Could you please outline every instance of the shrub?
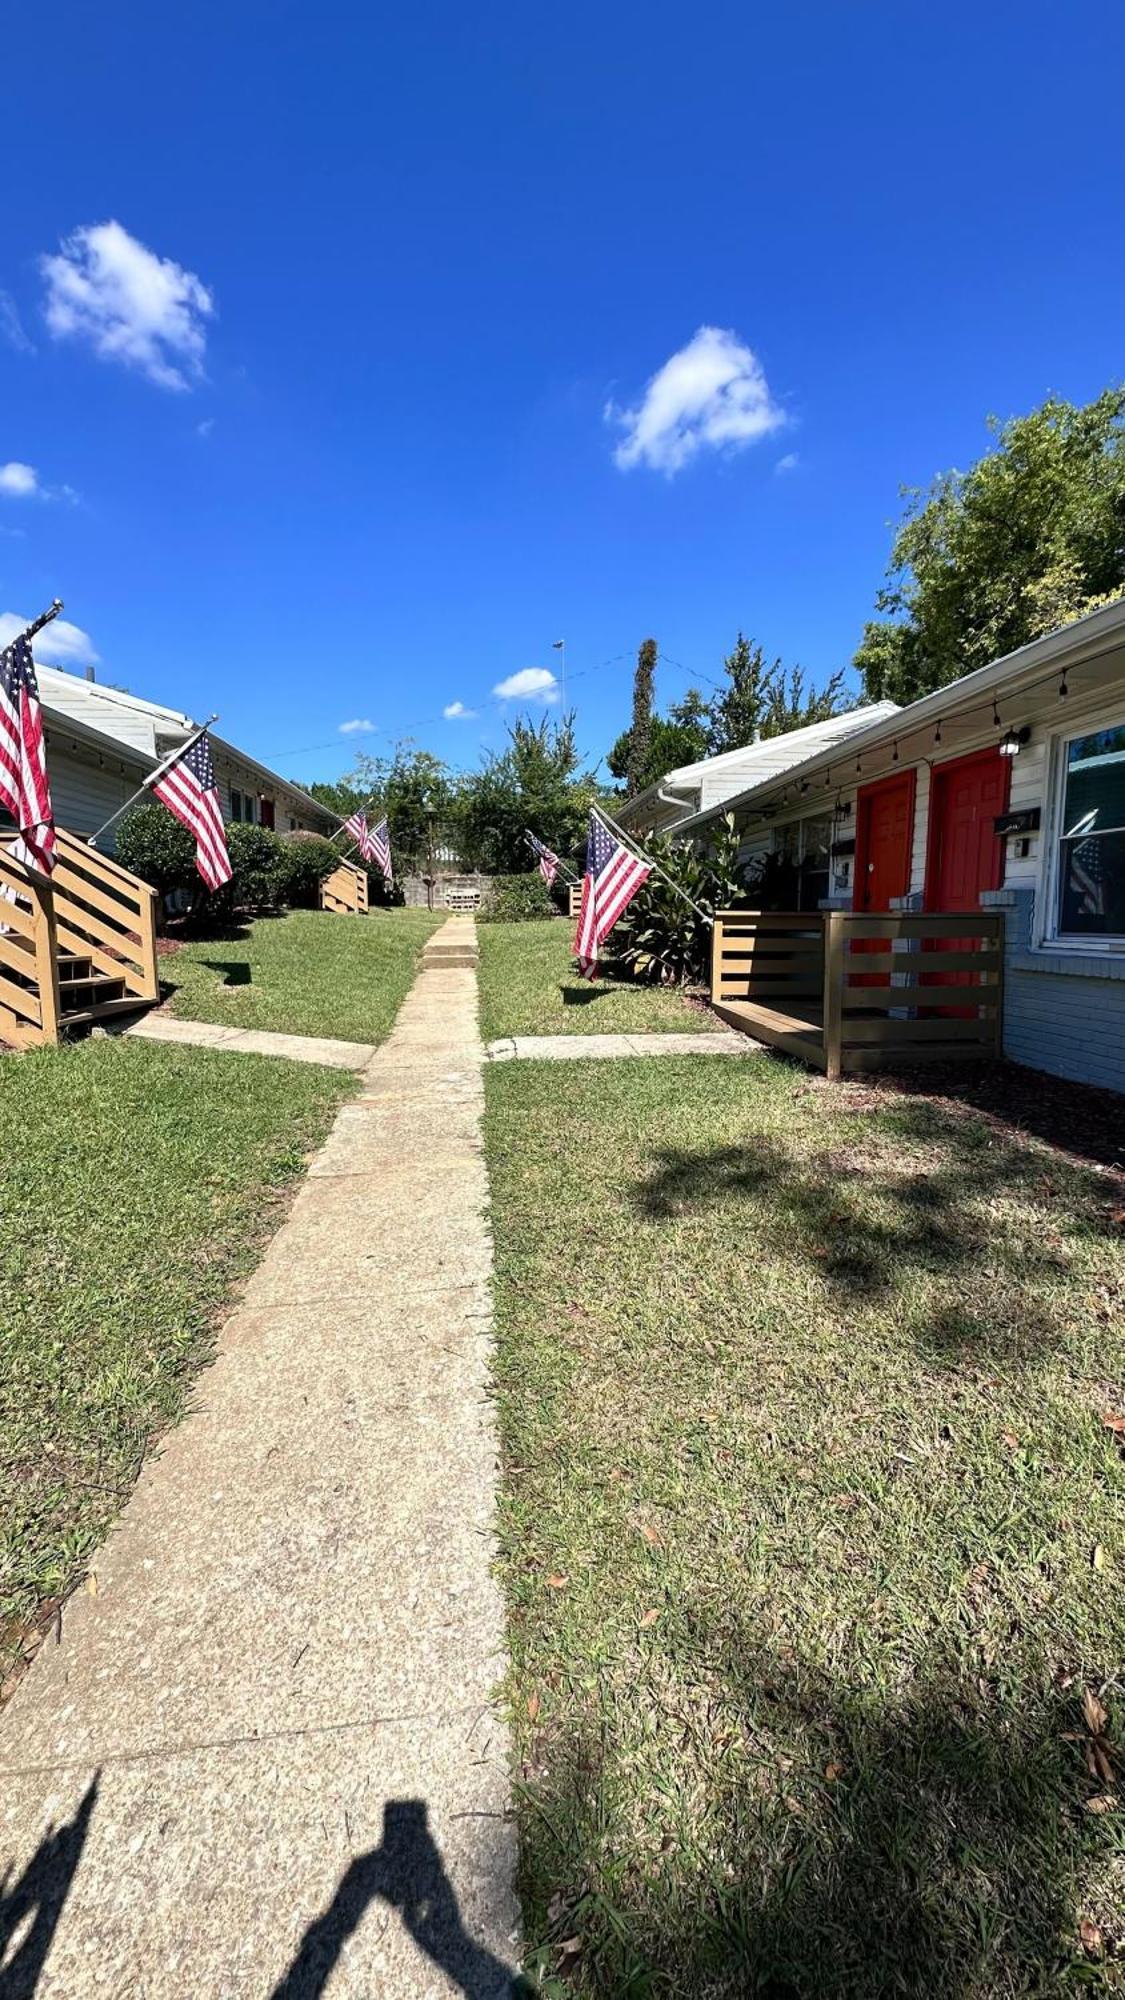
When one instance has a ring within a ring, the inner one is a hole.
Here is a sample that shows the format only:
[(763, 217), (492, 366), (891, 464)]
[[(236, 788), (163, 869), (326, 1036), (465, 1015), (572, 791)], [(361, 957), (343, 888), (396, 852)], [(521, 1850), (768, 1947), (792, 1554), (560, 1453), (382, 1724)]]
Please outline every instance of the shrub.
[(287, 900), (288, 856), (285, 844), (275, 831), (254, 824), (234, 823), (225, 827), (227, 844), (233, 871), (233, 879), (221, 893), (228, 906), (237, 909), (277, 909)]
[(731, 817), (724, 815), (707, 849), (701, 854), (662, 835), (648, 836), (644, 848), (684, 894), (680, 894), (654, 873), (633, 900), (608, 942), (612, 962), (640, 980), (670, 984), (704, 981), (709, 966), (712, 932), (710, 924), (690, 906), (693, 902), (709, 914), (718, 909), (746, 906), (747, 896), (738, 863), (739, 840)]
[(511, 922), (533, 921), (557, 915), (557, 909), (540, 874), (537, 872), (503, 877), (494, 880), (489, 899), (479, 914), (482, 921)]
[(195, 842), (190, 834), (159, 801), (137, 804), (119, 823), (116, 842), (116, 857), (123, 866), (165, 895), (178, 890), (192, 890), (203, 886), (195, 867)]
[(284, 838), (283, 845), (285, 872), (284, 894), (286, 902), (295, 907), (318, 907), (320, 886), (334, 871), (340, 860), (340, 849), (324, 837), (310, 833), (293, 833)]

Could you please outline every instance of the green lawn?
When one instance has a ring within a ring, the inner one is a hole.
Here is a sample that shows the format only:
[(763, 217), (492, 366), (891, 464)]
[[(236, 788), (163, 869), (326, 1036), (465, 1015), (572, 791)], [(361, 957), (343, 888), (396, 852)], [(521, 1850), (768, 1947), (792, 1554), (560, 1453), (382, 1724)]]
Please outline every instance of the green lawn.
[(486, 1042), (508, 1036), (572, 1033), (708, 1030), (719, 1025), (708, 1011), (690, 1007), (679, 992), (600, 977), (593, 983), (579, 976), (573, 967), (573, 923), (549, 920), (540, 922), (478, 925), (482, 1034)]
[(213, 939), (194, 939), (159, 961), (162, 984), (175, 989), (170, 1011), (180, 1018), (373, 1043), (384, 1039), (414, 978), (422, 945), (444, 919), (424, 911), (398, 909), (355, 918), (304, 910), (246, 922)]
[(1115, 1782), (1125, 1730), (1125, 1446), (1102, 1417), (1125, 1409), (1125, 1249), (1119, 1185), (958, 1105), (851, 1085), (834, 1091), (779, 1062), (730, 1065), (702, 1057), (665, 1064), (592, 1064), (492, 1066), (487, 1075), (487, 1131), (497, 1263), (497, 1376), (504, 1459), (500, 1565), (510, 1612), (527, 1936), (547, 1993), (616, 1996), (932, 1996), (934, 2000), (1125, 1991), (1125, 1804)]
[(4, 1303), (0, 1353), (0, 1686), (20, 1651), (21, 1634), (41, 1604), (68, 1592), (127, 1495), (151, 1439), (181, 1414), (193, 1374), (208, 1354), (215, 1320), (281, 1220), (285, 1197), (355, 1080), (315, 1066), (109, 1039), (0, 1059), (0, 1282)]

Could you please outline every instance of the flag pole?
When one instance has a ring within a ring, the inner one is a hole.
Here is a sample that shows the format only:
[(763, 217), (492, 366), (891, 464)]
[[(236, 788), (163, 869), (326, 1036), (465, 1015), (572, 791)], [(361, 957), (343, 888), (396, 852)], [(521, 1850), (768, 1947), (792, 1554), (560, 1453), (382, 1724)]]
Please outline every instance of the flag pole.
[(690, 906), (704, 923), (713, 928), (713, 913), (709, 913), (691, 897), (654, 861), (625, 832), (603, 807), (597, 805), (590, 809), (602, 820), (634, 857), (647, 865), (652, 873), (664, 881), (669, 888)]
[(184, 757), (218, 717), (217, 711), (193, 732), (185, 742), (162, 760), (137, 789), (94, 833), (87, 837), (86, 844), (93, 847), (101, 836), (147, 791), (170, 769)]
[[(556, 854), (555, 859), (556, 865), (564, 874), (565, 879), (572, 884), (577, 883), (580, 878)], [(534, 853), (539, 854), (529, 829), (525, 829), (523, 837)]]
[(19, 636), (30, 640), (58, 616), (63, 609), (63, 601), (57, 598), (52, 601), (50, 607), (29, 624)]

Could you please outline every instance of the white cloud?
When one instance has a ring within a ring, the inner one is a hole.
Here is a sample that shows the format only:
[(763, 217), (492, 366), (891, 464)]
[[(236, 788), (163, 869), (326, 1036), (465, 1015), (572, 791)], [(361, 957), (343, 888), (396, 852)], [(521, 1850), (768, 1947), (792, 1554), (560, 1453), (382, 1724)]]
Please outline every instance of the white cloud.
[(41, 493), (36, 469), (29, 465), (18, 461), (10, 461), (0, 466), (0, 493), (9, 497), (33, 497)]
[(346, 735), (353, 735), (373, 733), (376, 727), (372, 720), (365, 718), (353, 718), (341, 722), (338, 726), (339, 733)]
[(783, 475), (795, 470), (800, 463), (799, 454), (795, 452), (784, 454), (777, 462), (774, 469), (776, 474)]
[(785, 425), (786, 415), (773, 401), (759, 360), (734, 332), (706, 325), (649, 380), (641, 402), (628, 410), (607, 403), (604, 417), (624, 432), (613, 456), (621, 470), (643, 464), (672, 476), (702, 449), (739, 450)]
[(197, 435), (203, 438), (209, 437), (214, 428), (215, 421), (215, 417), (208, 417), (197, 424), (196, 429)]
[(23, 326), (19, 312), (14, 300), (8, 292), (0, 290), (0, 333), (11, 348), (18, 352), (34, 355), (35, 349)]
[(551, 702), (558, 700), (558, 684), (553, 673), (545, 668), (525, 668), (507, 677), (493, 688), (493, 694), (500, 699), (536, 699)]
[(443, 707), (443, 717), (447, 720), (461, 719), (465, 720), (474, 719), (477, 712), (468, 707), (458, 699)]
[(159, 257), (112, 220), (102, 224), (82, 226), (61, 243), (59, 254), (42, 256), (39, 266), (46, 283), (45, 315), (50, 333), (57, 339), (72, 337), (88, 341), (98, 355), (140, 370), (154, 383), (171, 390), (184, 391), (202, 376), (206, 341), (206, 321), (214, 312), (213, 296), (199, 278), (173, 260)]
[[(36, 636), (33, 642), (34, 658), (42, 664), (83, 667), (97, 663), (99, 658), (88, 633), (69, 621), (60, 617), (55, 619)], [(0, 648), (6, 647), (25, 630), (31, 621), (26, 617), (10, 612), (0, 613)]]

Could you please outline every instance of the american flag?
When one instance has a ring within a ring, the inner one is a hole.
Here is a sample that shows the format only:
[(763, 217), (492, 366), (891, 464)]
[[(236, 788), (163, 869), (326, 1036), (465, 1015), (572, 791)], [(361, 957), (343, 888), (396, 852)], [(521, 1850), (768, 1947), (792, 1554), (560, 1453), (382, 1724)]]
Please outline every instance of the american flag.
[(651, 865), (635, 855), (613, 835), (595, 810), (590, 813), (585, 872), (582, 887), (582, 898), (574, 949), (580, 972), (592, 978), (596, 975), (599, 948), (651, 872)]
[(371, 844), (372, 856), (382, 870), (385, 880), (389, 885), (393, 880), (393, 875), (388, 822), (385, 816), (371, 831), (369, 836)]
[(372, 835), (368, 827), (365, 811), (359, 809), (344, 822), (344, 829), (352, 838), (358, 846), (361, 856), (365, 863), (370, 863), (374, 854), (374, 845)]
[(528, 830), (527, 835), (529, 842), (539, 858), (539, 871), (548, 887), (553, 886), (559, 867), (559, 857)]
[(31, 639), (23, 634), (0, 654), (0, 803), (12, 815), (19, 832), (10, 852), (17, 858), (48, 874), (55, 865), (55, 830), (47, 772), (40, 700), (33, 660)]
[(208, 737), (205, 729), (151, 785), (153, 792), (194, 837), (196, 842), (196, 866), (209, 890), (214, 891), (232, 878), (232, 869), (226, 844), (223, 820)]

